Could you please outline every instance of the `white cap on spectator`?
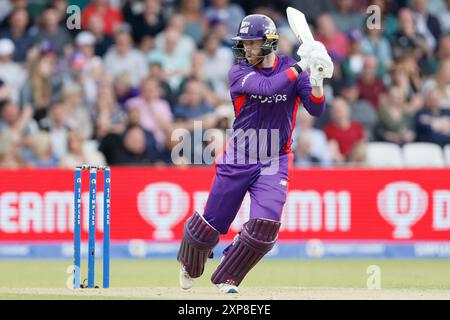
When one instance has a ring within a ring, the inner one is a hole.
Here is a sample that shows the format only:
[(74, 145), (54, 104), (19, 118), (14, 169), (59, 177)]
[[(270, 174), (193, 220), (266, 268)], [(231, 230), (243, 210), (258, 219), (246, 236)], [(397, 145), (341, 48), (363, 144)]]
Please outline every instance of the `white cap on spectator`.
[(15, 50), (15, 46), (13, 42), (10, 39), (6, 38), (2, 38), (4, 39), (0, 39), (0, 56), (7, 56), (11, 55), (14, 51)]
[(96, 41), (96, 39), (94, 35), (90, 32), (86, 31), (81, 31), (76, 37), (76, 45), (80, 46), (89, 45), (94, 45)]

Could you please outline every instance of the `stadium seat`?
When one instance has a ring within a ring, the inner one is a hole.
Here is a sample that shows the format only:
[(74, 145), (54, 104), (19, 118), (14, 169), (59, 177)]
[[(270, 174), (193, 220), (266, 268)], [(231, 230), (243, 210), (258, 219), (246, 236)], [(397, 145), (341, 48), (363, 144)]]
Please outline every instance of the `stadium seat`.
[(446, 165), (450, 167), (450, 144), (447, 144), (444, 149), (444, 153), (446, 161)]
[(417, 142), (418, 143), (408, 143), (403, 146), (403, 155), (404, 163), (406, 167), (444, 167), (445, 164), (443, 152), (442, 148), (438, 144)]
[(370, 142), (367, 146), (367, 162), (368, 166), (373, 167), (403, 167), (402, 151), (400, 147), (394, 143), (384, 142)]

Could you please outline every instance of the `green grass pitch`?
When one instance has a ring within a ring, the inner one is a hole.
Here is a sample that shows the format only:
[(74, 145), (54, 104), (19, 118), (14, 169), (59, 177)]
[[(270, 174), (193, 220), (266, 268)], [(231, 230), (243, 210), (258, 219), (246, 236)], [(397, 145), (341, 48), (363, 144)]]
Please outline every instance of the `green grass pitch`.
[[(295, 288), (303, 290), (320, 290), (320, 288), (345, 289), (367, 289), (367, 267), (374, 264), (380, 268), (382, 289), (420, 290), (424, 292), (428, 290), (441, 290), (447, 294), (450, 289), (450, 260), (271, 260), (267, 259), (260, 262), (248, 275), (241, 285), (242, 291), (250, 291), (254, 288), (266, 288), (274, 290), (289, 288), (295, 292)], [(172, 299), (182, 299), (184, 294), (178, 287), (178, 263), (174, 260), (147, 260), (111, 260), (111, 289), (103, 290), (98, 294), (92, 296), (72, 294), (73, 290), (67, 289), (71, 274), (66, 272), (72, 263), (67, 260), (0, 260), (0, 299), (72, 299), (87, 298), (91, 299), (126, 298), (146, 298), (145, 292), (139, 295), (133, 294), (133, 288), (149, 291), (149, 298)], [(203, 277), (197, 281), (196, 286), (205, 290), (206, 298), (210, 294), (208, 290), (215, 290), (209, 279), (219, 260), (208, 261)], [(96, 284), (101, 286), (101, 259), (96, 264)], [(82, 280), (87, 276), (87, 262), (83, 260), (82, 271)], [(152, 288), (159, 288), (163, 290), (155, 296), (151, 296)], [(40, 292), (39, 288), (45, 288), (49, 291)], [(165, 291), (161, 288), (168, 288), (172, 291)], [(116, 292), (110, 297), (109, 292)], [(61, 291), (51, 291), (52, 288)]]

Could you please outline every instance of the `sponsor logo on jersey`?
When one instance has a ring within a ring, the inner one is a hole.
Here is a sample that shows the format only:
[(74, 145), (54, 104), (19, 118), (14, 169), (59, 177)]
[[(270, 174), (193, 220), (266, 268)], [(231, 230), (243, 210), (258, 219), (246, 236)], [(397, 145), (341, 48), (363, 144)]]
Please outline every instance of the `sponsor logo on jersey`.
[(275, 94), (271, 96), (269, 96), (251, 95), (250, 98), (252, 99), (256, 99), (260, 100), (259, 103), (263, 103), (261, 104), (268, 103), (274, 103), (283, 102), (287, 101), (287, 95), (285, 94)]

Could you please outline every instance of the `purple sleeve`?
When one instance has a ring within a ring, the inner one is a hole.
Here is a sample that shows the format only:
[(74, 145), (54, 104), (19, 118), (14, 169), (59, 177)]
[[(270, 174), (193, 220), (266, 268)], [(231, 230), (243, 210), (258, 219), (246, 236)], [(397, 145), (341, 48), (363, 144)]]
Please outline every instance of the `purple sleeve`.
[(324, 96), (320, 97), (315, 97), (312, 93), (312, 89), (310, 83), (309, 75), (305, 72), (303, 72), (298, 76), (297, 83), (297, 93), (300, 97), (306, 110), (313, 116), (319, 117), (324, 112), (325, 108), (325, 101)]
[(230, 91), (232, 95), (251, 94), (266, 96), (272, 96), (287, 86), (292, 82), (296, 80), (296, 76), (292, 70), (288, 69), (273, 76), (269, 77), (260, 74), (253, 70), (240, 68), (240, 65), (234, 65), (229, 72)]

